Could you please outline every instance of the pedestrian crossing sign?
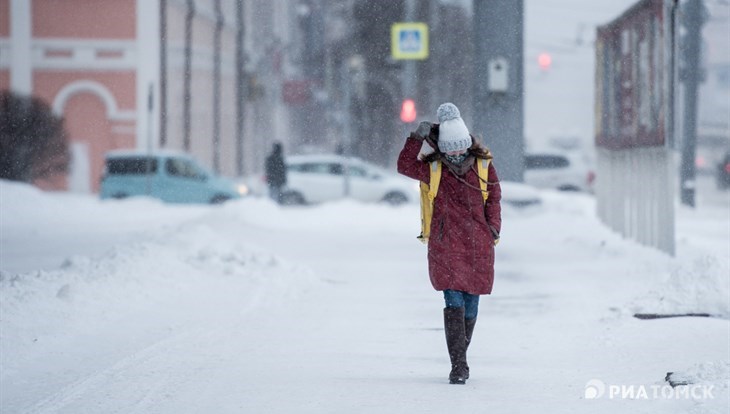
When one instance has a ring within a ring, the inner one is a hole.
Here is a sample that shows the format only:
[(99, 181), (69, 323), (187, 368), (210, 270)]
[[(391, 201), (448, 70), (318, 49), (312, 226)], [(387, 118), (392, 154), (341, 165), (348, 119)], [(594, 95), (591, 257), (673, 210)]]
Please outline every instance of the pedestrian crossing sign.
[(391, 26), (391, 47), (393, 59), (406, 60), (422, 60), (428, 58), (428, 25), (425, 23), (408, 22), (410, 23), (396, 23)]

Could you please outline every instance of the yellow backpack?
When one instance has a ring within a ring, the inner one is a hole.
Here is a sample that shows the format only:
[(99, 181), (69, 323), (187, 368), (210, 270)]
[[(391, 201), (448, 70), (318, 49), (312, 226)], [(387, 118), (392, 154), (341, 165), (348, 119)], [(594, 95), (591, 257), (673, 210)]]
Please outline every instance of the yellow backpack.
[[(442, 162), (433, 160), (430, 164), (430, 185), (423, 182), (420, 183), (421, 228), (421, 233), (417, 238), (427, 245), (430, 235), (430, 231), (433, 212), (434, 201), (437, 194), (442, 172)], [(478, 159), (477, 162), (479, 180), (484, 202), (486, 202), (489, 196), (487, 189), (489, 159)]]

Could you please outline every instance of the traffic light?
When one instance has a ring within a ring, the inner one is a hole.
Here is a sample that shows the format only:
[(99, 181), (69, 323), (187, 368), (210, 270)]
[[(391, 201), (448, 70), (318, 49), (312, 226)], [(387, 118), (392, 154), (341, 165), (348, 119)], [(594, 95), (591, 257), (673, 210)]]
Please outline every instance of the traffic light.
[(406, 99), (402, 102), (402, 106), (400, 114), (400, 118), (402, 122), (406, 123), (410, 123), (415, 121), (417, 117), (417, 113), (415, 103), (412, 99)]
[(538, 58), (538, 62), (539, 66), (542, 71), (546, 71), (550, 69), (552, 62), (552, 58), (550, 54), (544, 52), (539, 54)]

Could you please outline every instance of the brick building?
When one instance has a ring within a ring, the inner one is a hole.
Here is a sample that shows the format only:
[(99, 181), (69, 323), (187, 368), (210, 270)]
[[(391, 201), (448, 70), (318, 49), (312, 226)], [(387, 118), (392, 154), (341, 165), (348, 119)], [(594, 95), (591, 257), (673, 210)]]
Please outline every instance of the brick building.
[(226, 175), (239, 175), (259, 170), (273, 135), (286, 144), (289, 138), (289, 110), (281, 101), (281, 85), (297, 74), (287, 47), (295, 37), (295, 4), (283, 0), (0, 0), (0, 89), (43, 98), (65, 120), (73, 162), (69, 175), (35, 183), (43, 188), (88, 192), (97, 192), (103, 168), (103, 153), (117, 148), (173, 148), (190, 152), (208, 166)]

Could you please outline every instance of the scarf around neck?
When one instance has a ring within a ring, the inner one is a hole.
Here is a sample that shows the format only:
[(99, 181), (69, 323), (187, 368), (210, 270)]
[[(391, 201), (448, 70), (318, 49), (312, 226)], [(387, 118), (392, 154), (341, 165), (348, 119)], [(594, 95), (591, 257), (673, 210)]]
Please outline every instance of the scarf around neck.
[(472, 169), (476, 159), (474, 155), (468, 152), (466, 158), (459, 164), (455, 164), (450, 161), (444, 156), (440, 157), (443, 164), (453, 173), (459, 176), (465, 175), (468, 171)]

